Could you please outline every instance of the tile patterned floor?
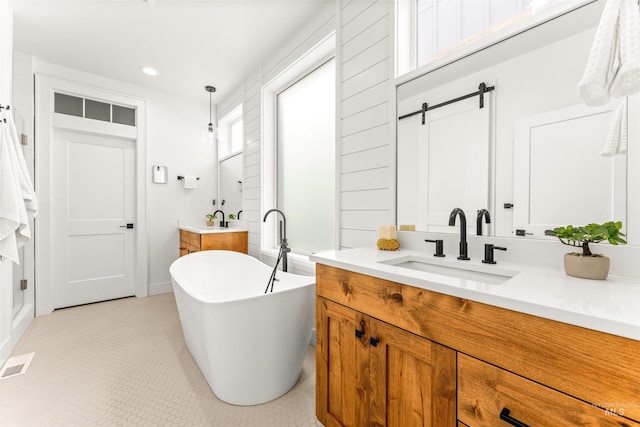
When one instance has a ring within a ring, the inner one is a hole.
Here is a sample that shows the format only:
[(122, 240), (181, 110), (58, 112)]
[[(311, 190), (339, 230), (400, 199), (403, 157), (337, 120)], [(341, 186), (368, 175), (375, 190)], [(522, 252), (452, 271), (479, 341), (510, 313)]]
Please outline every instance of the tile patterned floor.
[(216, 398), (198, 368), (185, 345), (173, 294), (165, 294), (146, 298), (131, 298), (65, 309), (34, 320), (14, 350), (11, 356), (36, 352), (32, 362), (26, 374), (0, 380), (0, 427), (77, 426), (207, 426), (259, 427), (320, 426), (315, 417), (315, 360), (314, 347), (309, 347), (300, 379), (294, 388), (284, 396), (266, 404), (246, 407), (229, 405)]

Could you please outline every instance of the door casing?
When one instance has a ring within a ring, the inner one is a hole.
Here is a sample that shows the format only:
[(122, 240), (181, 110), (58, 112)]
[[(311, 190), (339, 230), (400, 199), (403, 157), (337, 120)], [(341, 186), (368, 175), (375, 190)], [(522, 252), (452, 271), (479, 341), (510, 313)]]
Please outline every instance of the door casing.
[(146, 211), (146, 100), (98, 88), (39, 74), (35, 74), (35, 187), (39, 200), (39, 210), (35, 225), (36, 283), (36, 316), (46, 315), (54, 310), (54, 288), (51, 278), (52, 254), (54, 250), (52, 235), (53, 228), (52, 201), (54, 196), (53, 187), (53, 152), (52, 147), (53, 127), (102, 135), (113, 135), (115, 124), (91, 120), (75, 120), (74, 116), (56, 117), (54, 124), (54, 93), (59, 92), (103, 101), (136, 109), (136, 127), (117, 125), (122, 134), (117, 136), (135, 139), (135, 244), (136, 250), (135, 297), (148, 297), (148, 261)]

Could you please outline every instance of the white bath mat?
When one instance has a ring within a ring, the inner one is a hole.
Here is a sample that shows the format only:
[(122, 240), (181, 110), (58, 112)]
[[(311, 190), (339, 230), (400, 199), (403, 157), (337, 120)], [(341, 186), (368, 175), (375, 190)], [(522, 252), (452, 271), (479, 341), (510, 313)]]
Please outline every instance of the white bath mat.
[(35, 354), (34, 352), (26, 354), (9, 358), (5, 364), (0, 371), (0, 380), (12, 377), (23, 374), (26, 372)]

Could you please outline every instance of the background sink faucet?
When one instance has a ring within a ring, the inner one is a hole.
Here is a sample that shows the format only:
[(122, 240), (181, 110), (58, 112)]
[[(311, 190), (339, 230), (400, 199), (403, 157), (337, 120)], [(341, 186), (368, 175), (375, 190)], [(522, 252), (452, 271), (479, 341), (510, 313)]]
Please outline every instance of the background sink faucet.
[(466, 217), (463, 210), (459, 208), (452, 209), (449, 219), (449, 226), (455, 226), (456, 217), (459, 216), (460, 218), (460, 234), (459, 255), (456, 259), (463, 260), (469, 260), (468, 253), (468, 249), (466, 233)]
[(222, 214), (222, 220), (220, 222), (220, 227), (226, 227), (225, 220), (225, 215), (223, 211), (221, 210), (217, 210), (212, 214), (215, 215), (219, 212)]

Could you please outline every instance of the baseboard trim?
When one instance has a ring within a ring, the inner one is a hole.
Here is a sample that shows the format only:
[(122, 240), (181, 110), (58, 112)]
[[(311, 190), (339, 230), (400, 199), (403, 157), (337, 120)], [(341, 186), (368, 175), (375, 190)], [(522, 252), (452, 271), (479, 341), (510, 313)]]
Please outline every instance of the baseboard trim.
[(165, 282), (150, 284), (148, 288), (148, 292), (149, 296), (157, 295), (165, 293), (173, 292), (173, 289), (171, 281), (167, 282)]

